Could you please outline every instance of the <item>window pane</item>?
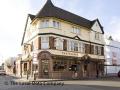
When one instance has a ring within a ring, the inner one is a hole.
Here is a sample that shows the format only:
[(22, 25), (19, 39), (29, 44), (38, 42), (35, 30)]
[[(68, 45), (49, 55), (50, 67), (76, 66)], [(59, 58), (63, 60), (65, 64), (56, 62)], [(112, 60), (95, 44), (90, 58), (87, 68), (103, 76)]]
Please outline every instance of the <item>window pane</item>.
[(97, 32), (95, 32), (95, 39), (99, 40), (99, 33)]
[(94, 46), (94, 54), (96, 54), (97, 56), (98, 52), (98, 46)]
[(57, 38), (55, 44), (56, 45), (56, 49), (63, 50), (63, 40), (59, 38)]
[(59, 28), (59, 22), (57, 22), (57, 28)]
[(101, 47), (99, 45), (98, 50), (98, 54), (101, 55)]
[(78, 28), (77, 30), (77, 34), (80, 34), (80, 30)]
[(80, 29), (77, 27), (73, 27), (72, 32), (76, 34), (80, 34)]
[(41, 46), (42, 49), (48, 49), (49, 47), (49, 43), (42, 43)]
[(42, 20), (41, 23), (41, 28), (45, 27), (44, 26), (44, 20)]
[(49, 47), (49, 38), (47, 37), (41, 37), (41, 48), (44, 49), (48, 49)]
[(57, 22), (53, 21), (53, 27), (56, 27), (56, 23)]
[(42, 28), (49, 27), (49, 20), (42, 20), (41, 22), (41, 26)]
[(74, 51), (74, 43), (75, 42), (71, 41), (71, 51)]
[(76, 42), (74, 42), (74, 51), (78, 51), (78, 43)]
[(83, 43), (81, 43), (81, 52), (84, 53), (85, 53), (85, 44)]
[(49, 20), (46, 20), (45, 25), (46, 23), (45, 27), (49, 27)]
[(58, 28), (60, 28), (60, 23), (57, 21), (53, 21), (53, 27)]

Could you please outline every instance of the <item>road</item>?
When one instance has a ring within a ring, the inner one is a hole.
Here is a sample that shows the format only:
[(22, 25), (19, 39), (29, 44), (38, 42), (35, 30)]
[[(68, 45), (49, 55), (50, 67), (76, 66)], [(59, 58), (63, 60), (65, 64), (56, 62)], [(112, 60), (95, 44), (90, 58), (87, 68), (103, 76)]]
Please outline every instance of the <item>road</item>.
[[(62, 86), (60, 85), (54, 85), (56, 86), (52, 85), (11, 85), (10, 81), (11, 83), (11, 81), (16, 79), (15, 77), (7, 76), (0, 76), (0, 90), (120, 90), (120, 87), (116, 87), (115, 85), (115, 88), (113, 84), (113, 86), (109, 86), (105, 85), (107, 86), (103, 85), (102, 87), (102, 83), (100, 86), (99, 83), (101, 82), (97, 81), (97, 82), (98, 83), (94, 85), (94, 84), (96, 81), (70, 81), (64, 82), (66, 84)], [(119, 80), (118, 82), (117, 80), (116, 82), (120, 84)], [(93, 84), (88, 84), (89, 83), (93, 83)], [(4, 85), (7, 84), (9, 85)], [(62, 82), (64, 81), (60, 81)], [(87, 84), (85, 84), (86, 82)], [(7, 82), (9, 83), (6, 83)]]

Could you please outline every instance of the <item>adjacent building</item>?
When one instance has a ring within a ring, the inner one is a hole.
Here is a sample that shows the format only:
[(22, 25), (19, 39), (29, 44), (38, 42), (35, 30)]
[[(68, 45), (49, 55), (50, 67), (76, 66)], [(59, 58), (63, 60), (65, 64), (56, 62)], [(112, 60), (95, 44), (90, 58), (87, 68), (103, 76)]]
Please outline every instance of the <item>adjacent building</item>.
[(105, 64), (105, 71), (106, 75), (115, 75), (116, 76), (120, 69), (120, 42), (113, 40), (111, 36), (110, 37), (106, 37), (105, 40), (105, 57), (106, 61)]
[(16, 57), (10, 57), (6, 59), (4, 63), (4, 69), (6, 72), (6, 74), (11, 75), (16, 73), (15, 63), (16, 61)]
[(93, 78), (97, 76), (102, 76), (104, 72), (104, 63), (105, 59), (104, 54), (104, 32), (103, 28), (98, 19), (93, 20), (89, 20), (57, 7), (52, 4), (51, 0), (47, 0), (47, 1), (43, 8), (35, 15), (28, 14), (28, 15), (24, 32), (22, 40), (22, 52), (21, 71), (22, 75), (26, 75), (29, 74), (30, 76), (34, 76), (35, 72), (38, 79), (39, 78), (55, 78), (61, 79), (82, 78)]
[(22, 54), (18, 54), (16, 58), (15, 64), (16, 72), (15, 71), (16, 76), (22, 77), (22, 65), (21, 67), (22, 59)]

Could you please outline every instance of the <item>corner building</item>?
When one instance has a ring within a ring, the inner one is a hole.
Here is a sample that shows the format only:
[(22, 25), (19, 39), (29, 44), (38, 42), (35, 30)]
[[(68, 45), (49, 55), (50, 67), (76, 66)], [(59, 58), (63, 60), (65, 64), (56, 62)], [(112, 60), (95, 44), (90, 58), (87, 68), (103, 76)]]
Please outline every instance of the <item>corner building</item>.
[(26, 75), (29, 70), (29, 75), (32, 76), (36, 73), (37, 78), (49, 78), (60, 79), (89, 78), (93, 78), (97, 76), (102, 76), (104, 72), (104, 65), (103, 65), (105, 60), (104, 53), (104, 39), (103, 37), (104, 33), (103, 28), (98, 19), (91, 21), (67, 11), (57, 7), (52, 4), (51, 0), (47, 0), (46, 4), (43, 7), (39, 12), (35, 15), (28, 14), (28, 15), (24, 32), (22, 40), (22, 52), (23, 54), (21, 64), (21, 69), (22, 75)]

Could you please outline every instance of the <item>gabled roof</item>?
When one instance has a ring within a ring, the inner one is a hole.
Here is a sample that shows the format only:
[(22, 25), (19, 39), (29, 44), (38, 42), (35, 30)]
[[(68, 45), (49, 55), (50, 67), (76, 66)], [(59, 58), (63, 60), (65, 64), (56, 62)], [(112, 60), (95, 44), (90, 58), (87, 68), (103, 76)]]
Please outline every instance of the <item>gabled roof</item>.
[[(34, 15), (28, 14), (28, 18), (29, 16), (32, 21), (33, 21), (37, 18), (52, 17), (53, 17), (63, 20), (76, 24), (87, 28), (90, 29), (91, 29), (91, 28), (94, 24), (96, 21), (97, 21), (101, 29), (103, 34), (104, 34), (104, 32), (103, 28), (98, 19), (91, 21), (82, 17), (79, 16), (67, 11), (57, 7), (53, 5), (54, 4), (50, 1), (52, 0), (47, 0), (46, 4), (44, 6), (37, 14), (38, 15)], [(24, 39), (26, 30), (25, 29), (24, 31), (24, 35), (23, 36), (22, 43), (20, 44), (23, 44)], [(25, 28), (26, 29), (26, 25)], [(28, 19), (27, 20), (28, 22)], [(27, 22), (26, 23), (27, 25)]]
[(36, 16), (31, 14), (30, 14), (27, 15), (29, 16), (32, 21)]
[(91, 27), (96, 23), (94, 22), (98, 22), (99, 25), (101, 29), (103, 34), (104, 34), (103, 26), (101, 25), (99, 20), (98, 19), (94, 19), (96, 20), (91, 21)]
[(67, 21), (75, 24), (80, 25), (84, 27), (89, 28), (91, 27), (91, 21), (79, 16), (67, 11), (57, 7), (53, 5), (54, 4), (50, 1), (52, 0), (47, 0), (46, 4), (44, 6), (38, 13), (36, 16), (36, 18), (51, 17), (53, 17)]
[(22, 45), (24, 41), (25, 35), (26, 30), (29, 17), (30, 17), (31, 21), (32, 20), (36, 17), (34, 16), (36, 15), (28, 14), (25, 26), (23, 35), (22, 40), (21, 46)]

